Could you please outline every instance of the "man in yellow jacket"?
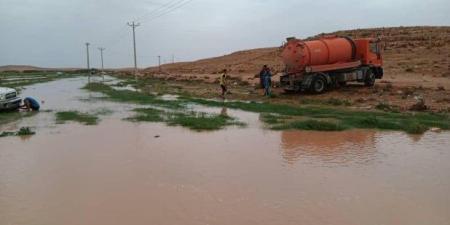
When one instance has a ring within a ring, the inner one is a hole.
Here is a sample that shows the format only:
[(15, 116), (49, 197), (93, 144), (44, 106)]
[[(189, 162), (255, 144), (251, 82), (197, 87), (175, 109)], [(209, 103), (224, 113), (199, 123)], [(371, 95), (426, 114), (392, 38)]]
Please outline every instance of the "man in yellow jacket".
[(219, 83), (222, 90), (222, 92), (221, 96), (224, 97), (225, 97), (225, 95), (227, 91), (226, 81), (227, 77), (227, 71), (228, 70), (224, 69), (219, 79)]

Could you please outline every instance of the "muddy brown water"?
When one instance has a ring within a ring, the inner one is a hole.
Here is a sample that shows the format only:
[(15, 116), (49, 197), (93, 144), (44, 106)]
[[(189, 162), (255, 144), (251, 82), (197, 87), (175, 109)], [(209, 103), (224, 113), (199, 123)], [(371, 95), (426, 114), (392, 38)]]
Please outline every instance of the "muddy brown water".
[[(195, 132), (179, 127), (171, 127), (158, 123), (132, 123), (121, 120), (134, 105), (85, 100), (92, 94), (78, 89), (85, 80), (75, 78), (30, 86), (23, 94), (45, 99), (44, 109), (58, 110), (77, 109), (92, 111), (104, 108), (115, 109), (114, 114), (103, 116), (98, 126), (85, 126), (74, 123), (54, 125), (52, 113), (43, 113), (16, 123), (0, 126), (0, 130), (28, 125), (37, 130), (37, 134), (27, 138), (9, 137), (0, 139), (0, 224), (13, 225), (72, 225), (217, 224), (374, 224), (450, 224), (450, 133), (426, 133), (420, 136), (413, 136), (400, 132), (382, 132), (371, 130), (355, 130), (340, 132), (274, 131), (263, 129), (257, 114), (231, 110), (226, 112), (249, 124), (247, 128), (232, 127), (212, 132)], [(219, 113), (224, 109), (213, 108), (207, 110)]]

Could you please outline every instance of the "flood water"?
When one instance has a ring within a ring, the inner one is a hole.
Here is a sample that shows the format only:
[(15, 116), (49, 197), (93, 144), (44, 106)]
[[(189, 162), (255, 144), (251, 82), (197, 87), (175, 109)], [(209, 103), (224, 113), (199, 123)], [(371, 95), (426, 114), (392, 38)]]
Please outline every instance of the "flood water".
[[(426, 133), (420, 136), (396, 132), (383, 132), (372, 130), (355, 130), (339, 132), (274, 131), (263, 129), (257, 114), (227, 109), (227, 113), (249, 124), (246, 128), (233, 127), (211, 132), (194, 132), (182, 127), (169, 127), (161, 123), (133, 123), (121, 120), (134, 105), (89, 100), (89, 96), (97, 95), (80, 89), (85, 79), (75, 78), (34, 85), (22, 93), (45, 100), (43, 110), (68, 110), (95, 111), (110, 107), (115, 113), (102, 116), (102, 121), (97, 126), (85, 126), (75, 123), (55, 124), (52, 112), (43, 112), (16, 123), (0, 125), (0, 131), (28, 125), (37, 130), (37, 135), (23, 138), (17, 137), (0, 138), (0, 225), (78, 225), (219, 224), (316, 224), (360, 225), (401, 224), (450, 224), (450, 132)], [(221, 113), (221, 107), (207, 110)]]

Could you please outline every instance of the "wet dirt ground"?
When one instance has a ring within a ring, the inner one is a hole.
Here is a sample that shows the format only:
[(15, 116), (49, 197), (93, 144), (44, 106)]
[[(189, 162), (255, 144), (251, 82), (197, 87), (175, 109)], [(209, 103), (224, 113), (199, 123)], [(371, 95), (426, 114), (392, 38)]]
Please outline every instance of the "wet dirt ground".
[[(384, 132), (372, 130), (353, 130), (341, 132), (277, 131), (265, 129), (257, 114), (227, 109), (226, 113), (248, 123), (247, 127), (233, 127), (211, 132), (196, 132), (180, 127), (169, 127), (161, 123), (133, 123), (122, 120), (135, 106), (131, 104), (122, 104), (94, 99), (97, 94), (78, 89), (85, 83), (85, 78), (73, 78), (34, 85), (24, 90), (22, 96), (32, 96), (45, 101), (39, 114), (13, 123), (0, 125), (0, 131), (28, 125), (38, 133), (29, 137), (6, 137), (0, 139), (0, 224), (37, 225), (69, 225), (220, 224), (409, 224), (450, 224), (450, 210), (450, 132), (436, 133), (428, 132), (423, 135), (408, 135), (402, 132)], [(64, 110), (97, 111), (107, 109), (113, 112), (102, 116), (97, 126), (86, 126), (75, 123), (55, 124), (53, 112)], [(205, 110), (220, 113), (225, 109), (211, 108)]]
[[(366, 87), (359, 83), (349, 83), (343, 87), (331, 88), (324, 93), (319, 95), (314, 95), (303, 92), (302, 93), (286, 94), (283, 88), (279, 87), (280, 73), (271, 78), (276, 87), (272, 88), (272, 91), (277, 97), (268, 100), (263, 98), (263, 90), (255, 87), (259, 85), (259, 78), (255, 78), (253, 74), (231, 74), (228, 83), (228, 88), (232, 93), (229, 98), (241, 100), (263, 100), (278, 103), (285, 103), (289, 104), (300, 105), (306, 102), (315, 102), (325, 104), (331, 99), (335, 99), (344, 100), (351, 104), (347, 107), (362, 109), (374, 109), (381, 103), (390, 105), (400, 111), (408, 111), (412, 106), (418, 102), (418, 98), (424, 99), (429, 111), (438, 112), (450, 112), (450, 80), (446, 77), (426, 77), (416, 74), (397, 74), (394, 76), (386, 76), (381, 80), (377, 80), (374, 87)], [(220, 88), (218, 84), (218, 78), (221, 74), (157, 74), (147, 73), (146, 77), (154, 77), (165, 80), (170, 84), (181, 86), (183, 90), (193, 95), (205, 98), (210, 98), (216, 96), (220, 93)]]

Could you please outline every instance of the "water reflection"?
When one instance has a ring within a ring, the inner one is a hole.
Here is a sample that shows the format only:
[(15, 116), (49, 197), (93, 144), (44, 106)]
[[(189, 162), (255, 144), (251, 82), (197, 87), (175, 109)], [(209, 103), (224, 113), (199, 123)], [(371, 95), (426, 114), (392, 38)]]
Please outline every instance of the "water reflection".
[(220, 114), (220, 115), (224, 117), (228, 117), (227, 108), (226, 107), (222, 107)]
[(28, 135), (24, 136), (20, 136), (20, 139), (25, 142), (25, 141), (29, 141), (33, 136), (31, 135)]
[(408, 134), (408, 136), (412, 141), (417, 143), (417, 142), (421, 141), (421, 140), (424, 136), (424, 134)]
[(374, 154), (376, 138), (375, 131), (365, 130), (349, 130), (351, 131), (339, 132), (325, 132), (303, 131), (285, 131), (281, 132), (281, 141), (282, 157), (288, 164), (292, 164), (305, 158), (309, 159), (307, 162), (315, 161), (310, 159), (321, 160), (319, 161), (333, 163), (344, 164), (351, 161), (360, 162), (366, 162), (372, 159)]

